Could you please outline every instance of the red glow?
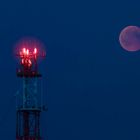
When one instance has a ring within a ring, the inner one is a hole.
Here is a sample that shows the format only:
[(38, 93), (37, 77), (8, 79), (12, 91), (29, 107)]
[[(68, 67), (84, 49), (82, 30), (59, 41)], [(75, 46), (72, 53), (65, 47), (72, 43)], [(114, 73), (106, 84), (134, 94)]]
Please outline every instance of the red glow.
[(21, 63), (24, 64), (24, 59), (22, 59)]
[(25, 48), (23, 48), (21, 53), (19, 54), (24, 55), (28, 55), (29, 54), (29, 50)]
[(28, 66), (31, 66), (32, 64), (31, 60), (29, 58), (28, 62)]
[(23, 48), (21, 52), (20, 50), (20, 53), (19, 53), (21, 57), (28, 57), (29, 56), (31, 58), (36, 57), (37, 53), (37, 48), (34, 48), (34, 51), (28, 50), (30, 49)]
[(22, 65), (26, 66), (31, 67), (32, 63), (31, 59), (26, 57), (24, 58), (22, 58), (21, 63)]
[(46, 56), (46, 52), (45, 54), (44, 49), (45, 51), (44, 47), (45, 47), (43, 43), (38, 40), (38, 39), (30, 37), (26, 37), (20, 40), (16, 43), (16, 47), (15, 51), (16, 55), (20, 57), (21, 59), (21, 61), (26, 58), (30, 59), (33, 64), (33, 61), (38, 61), (42, 60), (39, 58), (42, 58)]
[(26, 48), (23, 48), (23, 54), (26, 54)]
[(29, 55), (29, 49), (26, 50), (26, 55)]
[(37, 54), (37, 48), (34, 48), (34, 54)]
[(27, 38), (20, 40), (16, 45), (16, 55), (20, 57), (20, 64), (24, 67), (28, 69), (33, 68), (37, 69), (35, 68), (38, 66), (36, 66), (39, 61), (42, 60), (39, 58), (43, 58), (47, 55), (46, 54), (43, 47), (45, 46), (38, 40), (33, 38)]
[(27, 66), (27, 67), (31, 67), (32, 66), (32, 62), (37, 59), (37, 48), (34, 48), (34, 50), (32, 50), (28, 48), (29, 49), (25, 48), (22, 48), (22, 51), (19, 52), (21, 59), (21, 64)]

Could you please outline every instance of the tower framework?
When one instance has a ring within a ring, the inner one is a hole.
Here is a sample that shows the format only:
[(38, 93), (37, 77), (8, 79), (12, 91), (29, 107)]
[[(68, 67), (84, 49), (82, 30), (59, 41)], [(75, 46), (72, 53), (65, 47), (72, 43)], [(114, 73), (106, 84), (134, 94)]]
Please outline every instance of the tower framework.
[(38, 90), (38, 79), (42, 76), (38, 71), (37, 59), (39, 56), (36, 48), (35, 47), (32, 51), (26, 48), (24, 48), (18, 52), (17, 55), (18, 56), (20, 57), (20, 66), (17, 70), (17, 77), (21, 78), (23, 81), (23, 85), (22, 92), (19, 96), (17, 100), (16, 121), (16, 140), (42, 140), (40, 128), (40, 117), (42, 110), (43, 112), (43, 107), (41, 101), (41, 95), (39, 95)]

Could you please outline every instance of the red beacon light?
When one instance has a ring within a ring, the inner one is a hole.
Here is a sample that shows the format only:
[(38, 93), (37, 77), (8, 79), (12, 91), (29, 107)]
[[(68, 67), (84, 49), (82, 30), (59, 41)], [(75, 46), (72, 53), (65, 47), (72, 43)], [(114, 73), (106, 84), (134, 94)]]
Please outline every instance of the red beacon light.
[(20, 51), (19, 55), (21, 58), (26, 57), (29, 55), (29, 49), (24, 48)]
[(26, 57), (31, 58), (36, 58), (38, 51), (37, 53), (37, 48), (33, 48), (35, 49), (31, 52), (29, 49), (24, 48), (20, 51), (19, 56), (22, 58), (28, 58)]
[(34, 48), (34, 54), (37, 54), (37, 48)]
[(29, 49), (24, 47), (19, 51), (20, 52), (16, 55), (20, 57), (20, 61), (21, 67), (22, 68), (18, 69), (18, 74), (17, 72), (18, 76), (36, 77), (37, 75), (37, 77), (42, 76), (38, 73), (38, 69), (37, 58), (41, 57), (45, 57), (46, 55), (46, 53), (45, 52), (41, 53), (39, 53), (36, 47), (33, 49)]

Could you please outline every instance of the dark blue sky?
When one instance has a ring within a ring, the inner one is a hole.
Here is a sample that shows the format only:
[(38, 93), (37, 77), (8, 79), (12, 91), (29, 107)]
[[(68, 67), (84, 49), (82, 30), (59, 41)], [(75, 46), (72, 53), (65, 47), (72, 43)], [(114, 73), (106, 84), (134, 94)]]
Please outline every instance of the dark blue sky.
[(40, 70), (44, 76), (43, 80), (44, 86), (45, 101), (48, 105), (49, 111), (42, 116), (42, 121), (44, 121), (42, 129), (44, 138), (48, 135), (49, 140), (124, 140), (140, 140), (140, 52), (132, 53), (127, 52), (122, 49), (118, 41), (118, 37), (121, 30), (128, 25), (135, 25), (140, 26), (140, 3), (118, 0), (119, 1), (77, 0), (58, 0), (5, 0), (0, 2), (0, 62), (1, 66), (0, 73), (0, 86), (1, 90), (0, 97), (0, 119), (0, 138), (6, 140), (10, 139), (15, 140), (15, 100), (14, 95), (19, 88), (20, 84), (19, 85), (20, 80), (16, 78), (16, 64), (17, 62), (13, 53), (15, 43), (21, 38), (27, 36), (37, 37), (39, 39), (45, 44), (47, 52), (47, 58), (40, 63)]

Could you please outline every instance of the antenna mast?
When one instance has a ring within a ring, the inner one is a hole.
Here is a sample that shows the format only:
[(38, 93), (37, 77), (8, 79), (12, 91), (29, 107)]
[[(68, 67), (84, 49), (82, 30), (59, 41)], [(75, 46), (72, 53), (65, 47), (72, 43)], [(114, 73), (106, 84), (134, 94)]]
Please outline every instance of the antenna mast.
[(23, 88), (22, 93), (20, 93), (18, 100), (16, 114), (16, 140), (42, 140), (40, 129), (40, 115), (43, 110), (43, 107), (41, 101), (41, 95), (39, 95), (38, 90), (38, 77), (39, 79), (42, 75), (39, 73), (38, 69), (38, 65), (37, 61), (39, 57), (45, 57), (45, 53), (39, 54), (39, 53), (36, 47), (32, 49), (28, 48), (28, 46), (26, 47), (24, 47), (19, 50), (16, 55), (20, 58), (20, 65), (18, 69), (17, 70), (17, 77), (22, 78), (23, 80)]

